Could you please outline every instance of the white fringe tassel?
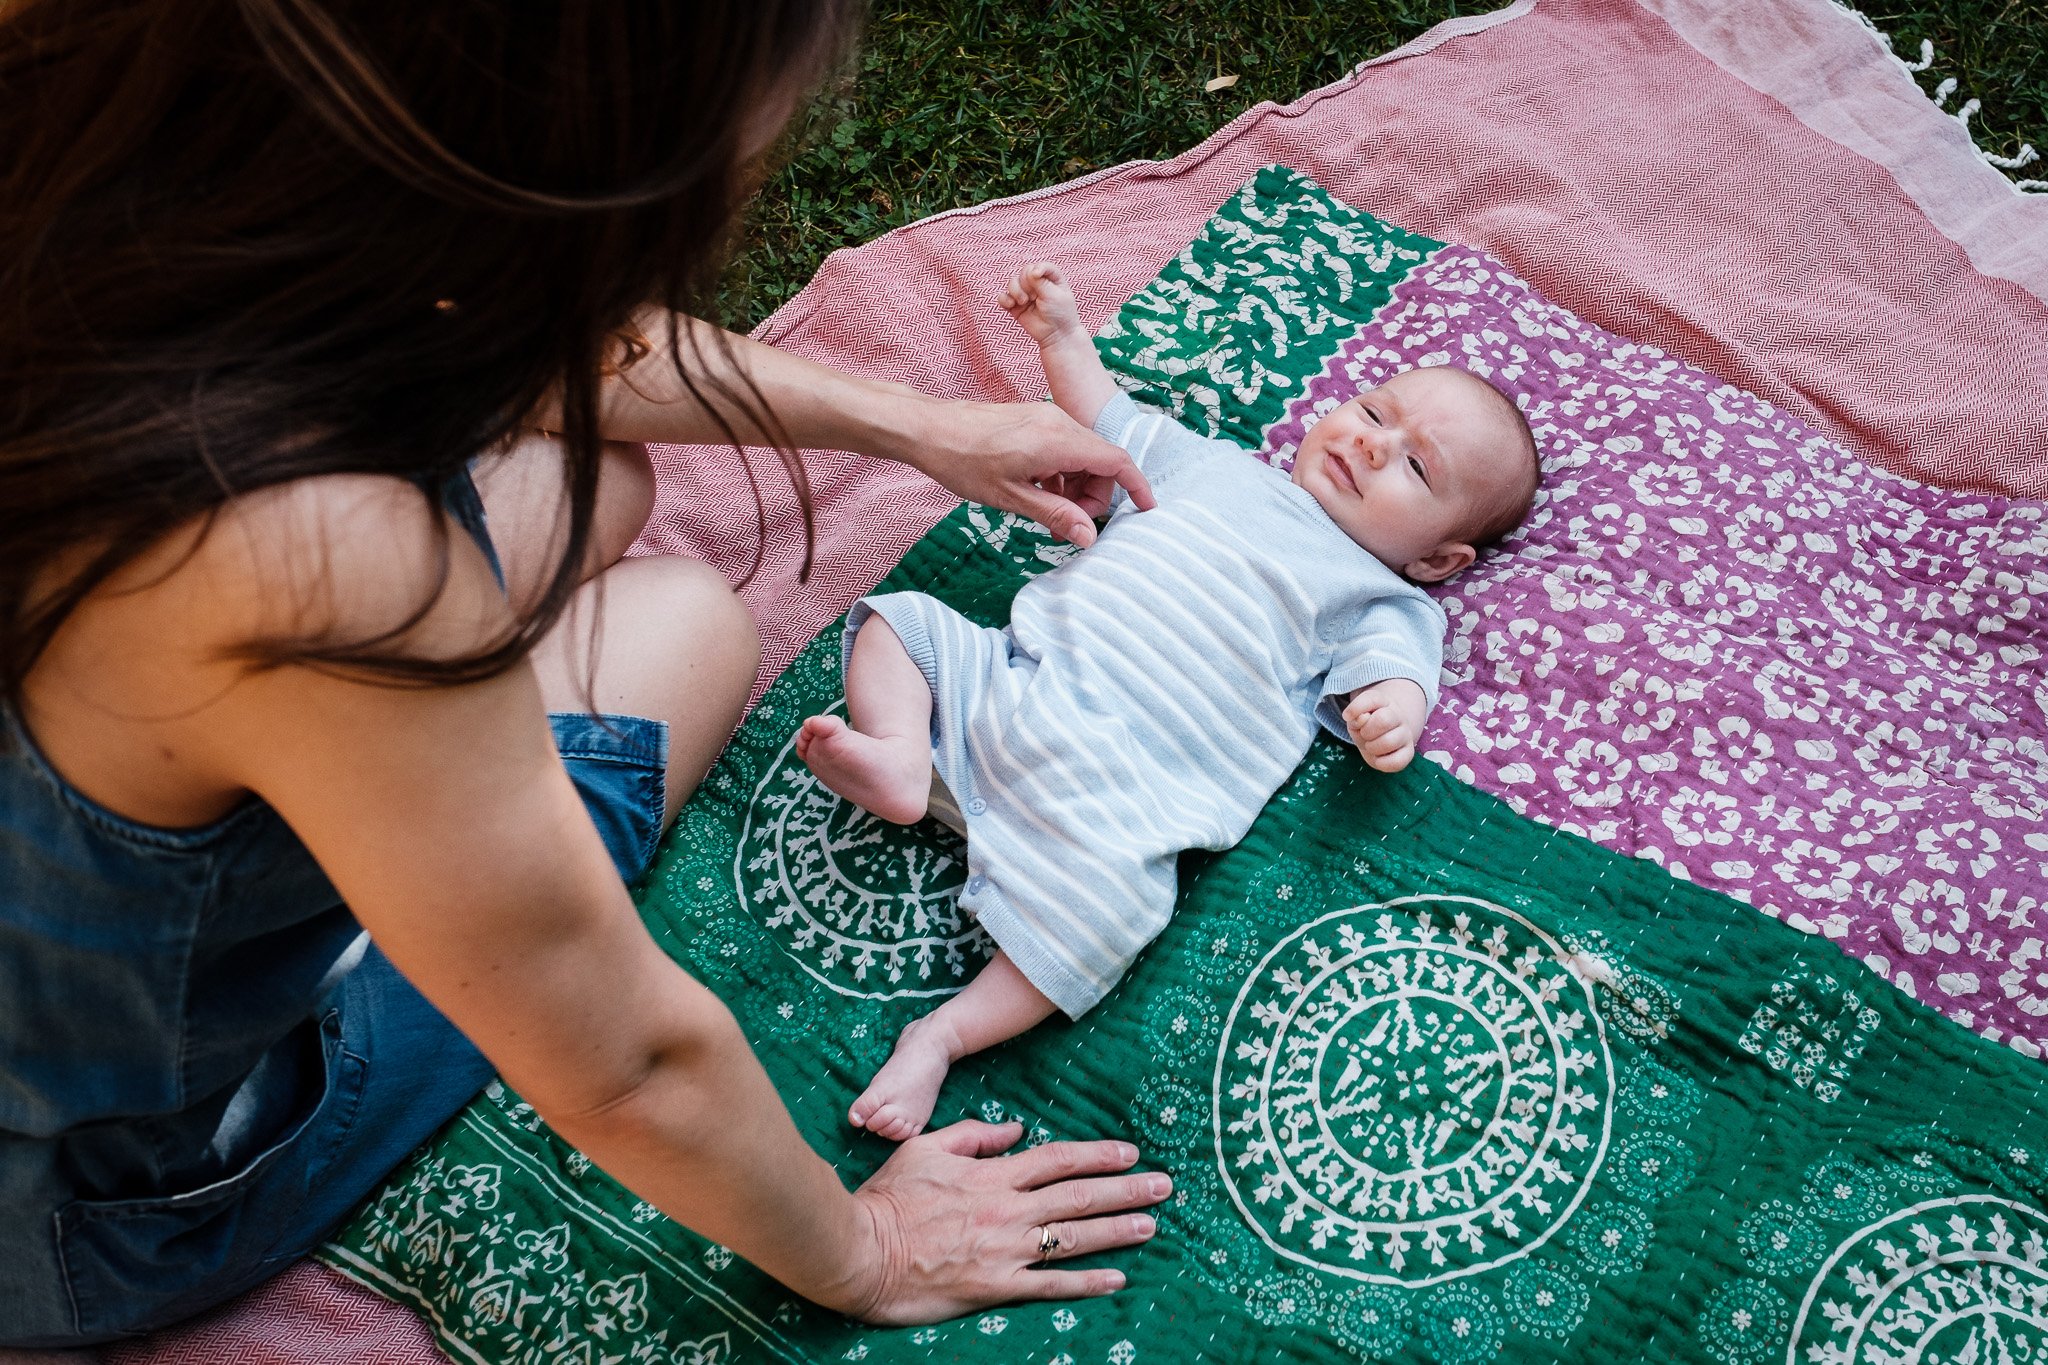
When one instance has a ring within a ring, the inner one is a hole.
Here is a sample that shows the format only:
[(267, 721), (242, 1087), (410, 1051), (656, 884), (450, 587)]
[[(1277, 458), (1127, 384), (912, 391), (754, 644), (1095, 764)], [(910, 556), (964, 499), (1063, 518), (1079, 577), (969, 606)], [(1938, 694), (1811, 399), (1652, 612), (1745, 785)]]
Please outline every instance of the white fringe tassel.
[[(2024, 144), (2013, 157), (2003, 157), (1976, 146), (1974, 136), (1969, 133), (1969, 121), (1983, 108), (1980, 100), (1971, 98), (1951, 115), (1963, 129), (1977, 155), (1988, 164), (2001, 170), (2015, 170), (2039, 160), (2039, 152), (2030, 144)], [(1837, 4), (1877, 38), (1903, 71), (1916, 74), (1931, 68), (1936, 52), (1931, 41), (1923, 39), (1920, 45), (1920, 61), (1911, 64), (1899, 56), (1891, 36), (1879, 27), (1866, 15), (1840, 0), (1836, 0)], [(1931, 98), (1935, 107), (1945, 111), (1948, 99), (1958, 90), (1959, 81), (1954, 77), (1946, 77), (1936, 87)], [(2028, 179), (2011, 182), (2018, 192), (2040, 192), (2048, 189), (2048, 180)]]

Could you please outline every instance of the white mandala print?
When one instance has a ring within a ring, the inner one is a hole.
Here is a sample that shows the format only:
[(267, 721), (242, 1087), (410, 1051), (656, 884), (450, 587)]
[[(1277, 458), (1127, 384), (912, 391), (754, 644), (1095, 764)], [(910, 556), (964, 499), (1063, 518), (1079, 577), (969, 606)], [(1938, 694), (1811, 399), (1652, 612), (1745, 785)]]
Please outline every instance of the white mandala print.
[(1787, 1365), (2007, 1365), (2048, 1360), (2048, 1214), (1999, 1196), (1973, 1195), (1923, 1202), (1863, 1228), (1838, 1246), (1808, 1287), (1785, 1354)]
[(907, 828), (879, 821), (826, 789), (794, 754), (794, 733), (762, 777), (746, 812), (731, 873), (742, 904), (808, 974), (840, 994), (864, 998), (927, 997), (956, 992), (993, 952), (988, 936), (956, 904), (965, 878), (964, 846), (956, 836), (929, 821)]
[(1410, 897), (1323, 915), (1274, 946), (1244, 983), (1225, 1025), (1216, 1068), (1212, 1120), (1223, 1183), (1248, 1223), (1280, 1254), (1323, 1271), (1362, 1280), (1422, 1286), (1484, 1271), (1531, 1252), (1563, 1225), (1583, 1199), (1608, 1147), (1615, 1085), (1612, 1060), (1592, 988), (1568, 965), (1575, 956), (1523, 915), (1465, 896)]

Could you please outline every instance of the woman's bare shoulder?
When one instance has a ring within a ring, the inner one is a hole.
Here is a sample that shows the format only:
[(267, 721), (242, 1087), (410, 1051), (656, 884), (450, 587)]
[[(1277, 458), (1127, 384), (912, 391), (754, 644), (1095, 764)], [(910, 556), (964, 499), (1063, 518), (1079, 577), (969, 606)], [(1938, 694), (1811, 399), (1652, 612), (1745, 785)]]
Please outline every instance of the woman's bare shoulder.
[(458, 656), (499, 637), (508, 623), (507, 608), (481, 552), (417, 486), (395, 478), (345, 473), (292, 481), (236, 498), (161, 537), (94, 590), (65, 623), (26, 680), (25, 713), (39, 745), (61, 773), (90, 797), (143, 823), (188, 825), (232, 804), (239, 788), (230, 756), (216, 751), (219, 737), (237, 730), (226, 715), (249, 691), (238, 685), (250, 671), (251, 649), (271, 641), (366, 641), (420, 617), (394, 644), (421, 657)]
[[(208, 520), (189, 525), (151, 553), (158, 566), (139, 561), (132, 569), (147, 593), (162, 590), (217, 647), (232, 652), (240, 643), (269, 639), (359, 639), (373, 636), (409, 620), (439, 588), (441, 597), (411, 645), (428, 653), (472, 648), (484, 635), (463, 626), (502, 625), (502, 600), (479, 549), (447, 519), (438, 502), (409, 481), (377, 475), (338, 474), (295, 480), (229, 501)], [(161, 582), (149, 585), (153, 569)]]

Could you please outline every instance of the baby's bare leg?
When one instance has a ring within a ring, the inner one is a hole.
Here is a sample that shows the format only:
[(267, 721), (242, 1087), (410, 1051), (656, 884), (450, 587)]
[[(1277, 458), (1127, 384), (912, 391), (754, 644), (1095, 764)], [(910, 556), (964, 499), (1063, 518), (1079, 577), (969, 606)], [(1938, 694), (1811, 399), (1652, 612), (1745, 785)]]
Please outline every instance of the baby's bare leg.
[(1055, 1006), (1029, 982), (1005, 954), (999, 952), (965, 988), (930, 1014), (911, 1022), (900, 1035), (894, 1052), (850, 1109), (849, 1122), (888, 1139), (902, 1141), (921, 1132), (931, 1116), (940, 1087), (953, 1061), (1024, 1033), (1051, 1015)]
[(907, 825), (923, 818), (928, 808), (932, 767), (930, 731), (932, 703), (928, 682), (884, 617), (869, 616), (856, 637), (845, 680), (849, 724), (829, 714), (807, 718), (796, 738), (796, 752), (829, 789), (880, 818)]

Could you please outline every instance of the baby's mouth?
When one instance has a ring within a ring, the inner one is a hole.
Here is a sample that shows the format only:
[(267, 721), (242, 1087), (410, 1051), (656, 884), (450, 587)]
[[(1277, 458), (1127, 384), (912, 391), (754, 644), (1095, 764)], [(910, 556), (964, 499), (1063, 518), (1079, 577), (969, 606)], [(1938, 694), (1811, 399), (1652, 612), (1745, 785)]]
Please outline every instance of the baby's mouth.
[(1332, 469), (1332, 480), (1354, 495), (1359, 494), (1359, 488), (1346, 460), (1335, 452), (1326, 452), (1325, 458)]

